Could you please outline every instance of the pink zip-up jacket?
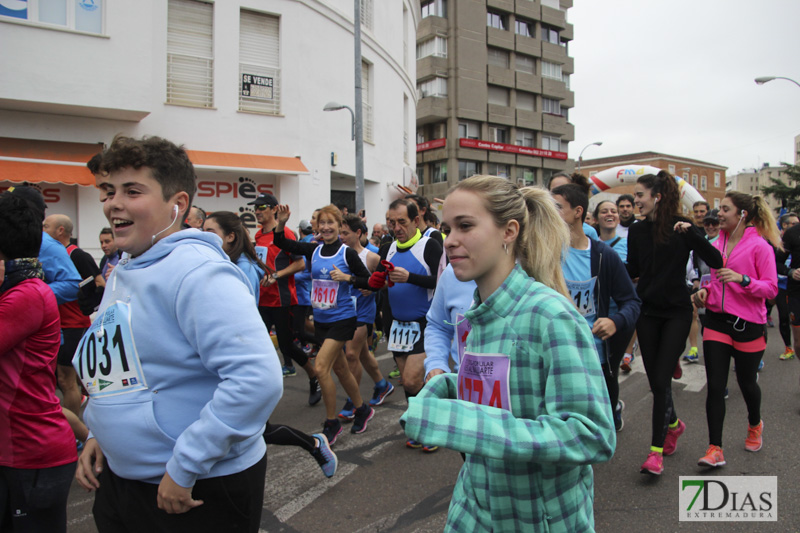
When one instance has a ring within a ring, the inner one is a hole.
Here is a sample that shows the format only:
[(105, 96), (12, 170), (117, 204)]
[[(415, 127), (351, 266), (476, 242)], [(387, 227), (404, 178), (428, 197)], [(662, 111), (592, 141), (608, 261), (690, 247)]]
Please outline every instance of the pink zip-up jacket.
[(746, 227), (742, 238), (736, 245), (728, 257), (724, 252), (730, 236), (722, 230), (720, 236), (713, 244), (722, 254), (724, 267), (750, 277), (751, 282), (746, 288), (737, 283), (722, 283), (716, 279), (716, 269), (711, 269), (711, 282), (709, 286), (706, 307), (714, 312), (731, 314), (750, 322), (762, 324), (766, 323), (766, 315), (765, 300), (777, 296), (777, 274), (774, 251), (767, 241), (759, 235), (755, 227)]

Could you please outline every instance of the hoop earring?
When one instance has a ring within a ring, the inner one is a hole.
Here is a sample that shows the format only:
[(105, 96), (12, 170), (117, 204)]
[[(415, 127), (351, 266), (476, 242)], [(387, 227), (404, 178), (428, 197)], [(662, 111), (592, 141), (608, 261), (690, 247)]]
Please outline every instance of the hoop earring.
[(503, 247), (504, 249), (507, 256), (509, 254), (507, 244), (505, 243), (504, 242)]

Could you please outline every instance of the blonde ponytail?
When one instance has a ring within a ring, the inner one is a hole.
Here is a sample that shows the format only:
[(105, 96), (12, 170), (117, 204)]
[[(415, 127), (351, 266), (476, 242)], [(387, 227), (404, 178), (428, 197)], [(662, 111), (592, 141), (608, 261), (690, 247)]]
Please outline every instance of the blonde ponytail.
[(770, 208), (763, 197), (758, 195), (754, 196), (737, 191), (728, 191), (725, 196), (731, 200), (737, 210), (742, 210), (747, 212), (745, 223), (751, 224), (755, 227), (759, 234), (779, 250), (783, 250), (782, 241), (777, 225), (776, 220)]

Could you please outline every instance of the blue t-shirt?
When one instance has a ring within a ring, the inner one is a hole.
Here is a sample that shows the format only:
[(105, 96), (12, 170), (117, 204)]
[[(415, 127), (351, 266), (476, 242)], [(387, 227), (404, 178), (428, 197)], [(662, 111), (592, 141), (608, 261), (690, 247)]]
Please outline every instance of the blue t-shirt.
[(584, 222), (583, 225), (583, 230), (585, 235), (591, 239), (598, 240), (599, 240), (599, 237), (596, 230), (591, 226)]
[(619, 256), (623, 263), (627, 263), (627, 238), (616, 236), (610, 240), (602, 241), (615, 251)]
[[(597, 283), (597, 279), (591, 275), (591, 248), (592, 242), (589, 238), (589, 247), (584, 250), (569, 248), (562, 262), (563, 272), (568, 289), (579, 312), (585, 319), (591, 330), (597, 317), (595, 293)], [(596, 348), (599, 355), (604, 353), (603, 341), (597, 337), (594, 337)], [(601, 357), (601, 361), (605, 358)]]

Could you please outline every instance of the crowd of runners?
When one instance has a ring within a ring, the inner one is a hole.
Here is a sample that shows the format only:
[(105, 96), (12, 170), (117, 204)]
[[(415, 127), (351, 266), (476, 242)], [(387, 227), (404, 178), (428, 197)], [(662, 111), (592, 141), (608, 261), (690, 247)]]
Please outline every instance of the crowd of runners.
[[(446, 528), (455, 531), (529, 530), (588, 531), (594, 528), (592, 464), (611, 459), (625, 419), (618, 374), (643, 363), (653, 398), (650, 448), (642, 451), (641, 473), (659, 476), (685, 429), (670, 389), (685, 365), (699, 362), (698, 334), (707, 376), (708, 449), (697, 451), (699, 466), (723, 467), (723, 430), (731, 364), (747, 407), (748, 422), (733, 428), (734, 442), (755, 453), (761, 449), (764, 429), (759, 384), (770, 311), (775, 305), (785, 349), (776, 359), (790, 360), (800, 348), (791, 331), (800, 325), (800, 219), (792, 212), (777, 219), (762, 198), (731, 190), (713, 211), (706, 202), (695, 203), (691, 219), (682, 215), (677, 180), (665, 171), (638, 177), (633, 192), (589, 206), (589, 181), (580, 174), (556, 174), (545, 187), (519, 188), (503, 178), (477, 175), (456, 184), (436, 210), (429, 199), (413, 194), (394, 200), (380, 221), (349, 213), (344, 206), (323, 205), (299, 221), (272, 193), (251, 201), (259, 227), (253, 239), (237, 214), (194, 207), (195, 172), (183, 148), (157, 136), (138, 139), (119, 136), (89, 163), (109, 226), (98, 230), (103, 255), (100, 265), (71, 241), (75, 226), (67, 216), (49, 213), (36, 188), (19, 186), (0, 196), (0, 487), (0, 531), (66, 531), (66, 500), (72, 478), (95, 495), (93, 514), (99, 531), (259, 531), (268, 443), (305, 448), (328, 478), (337, 472), (336, 442), (363, 434), (397, 386), (402, 387), (408, 407), (400, 419), (408, 447), (434, 454), (441, 446), (461, 452), (464, 462), (452, 496)], [(287, 380), (301, 372), (308, 381), (308, 405), (320, 404), (318, 433), (309, 434), (271, 418)], [(397, 369), (384, 377), (374, 353), (384, 341)], [(362, 396), (360, 385), (365, 372), (374, 388), (371, 397)], [(337, 402), (339, 385), (347, 400)]]

